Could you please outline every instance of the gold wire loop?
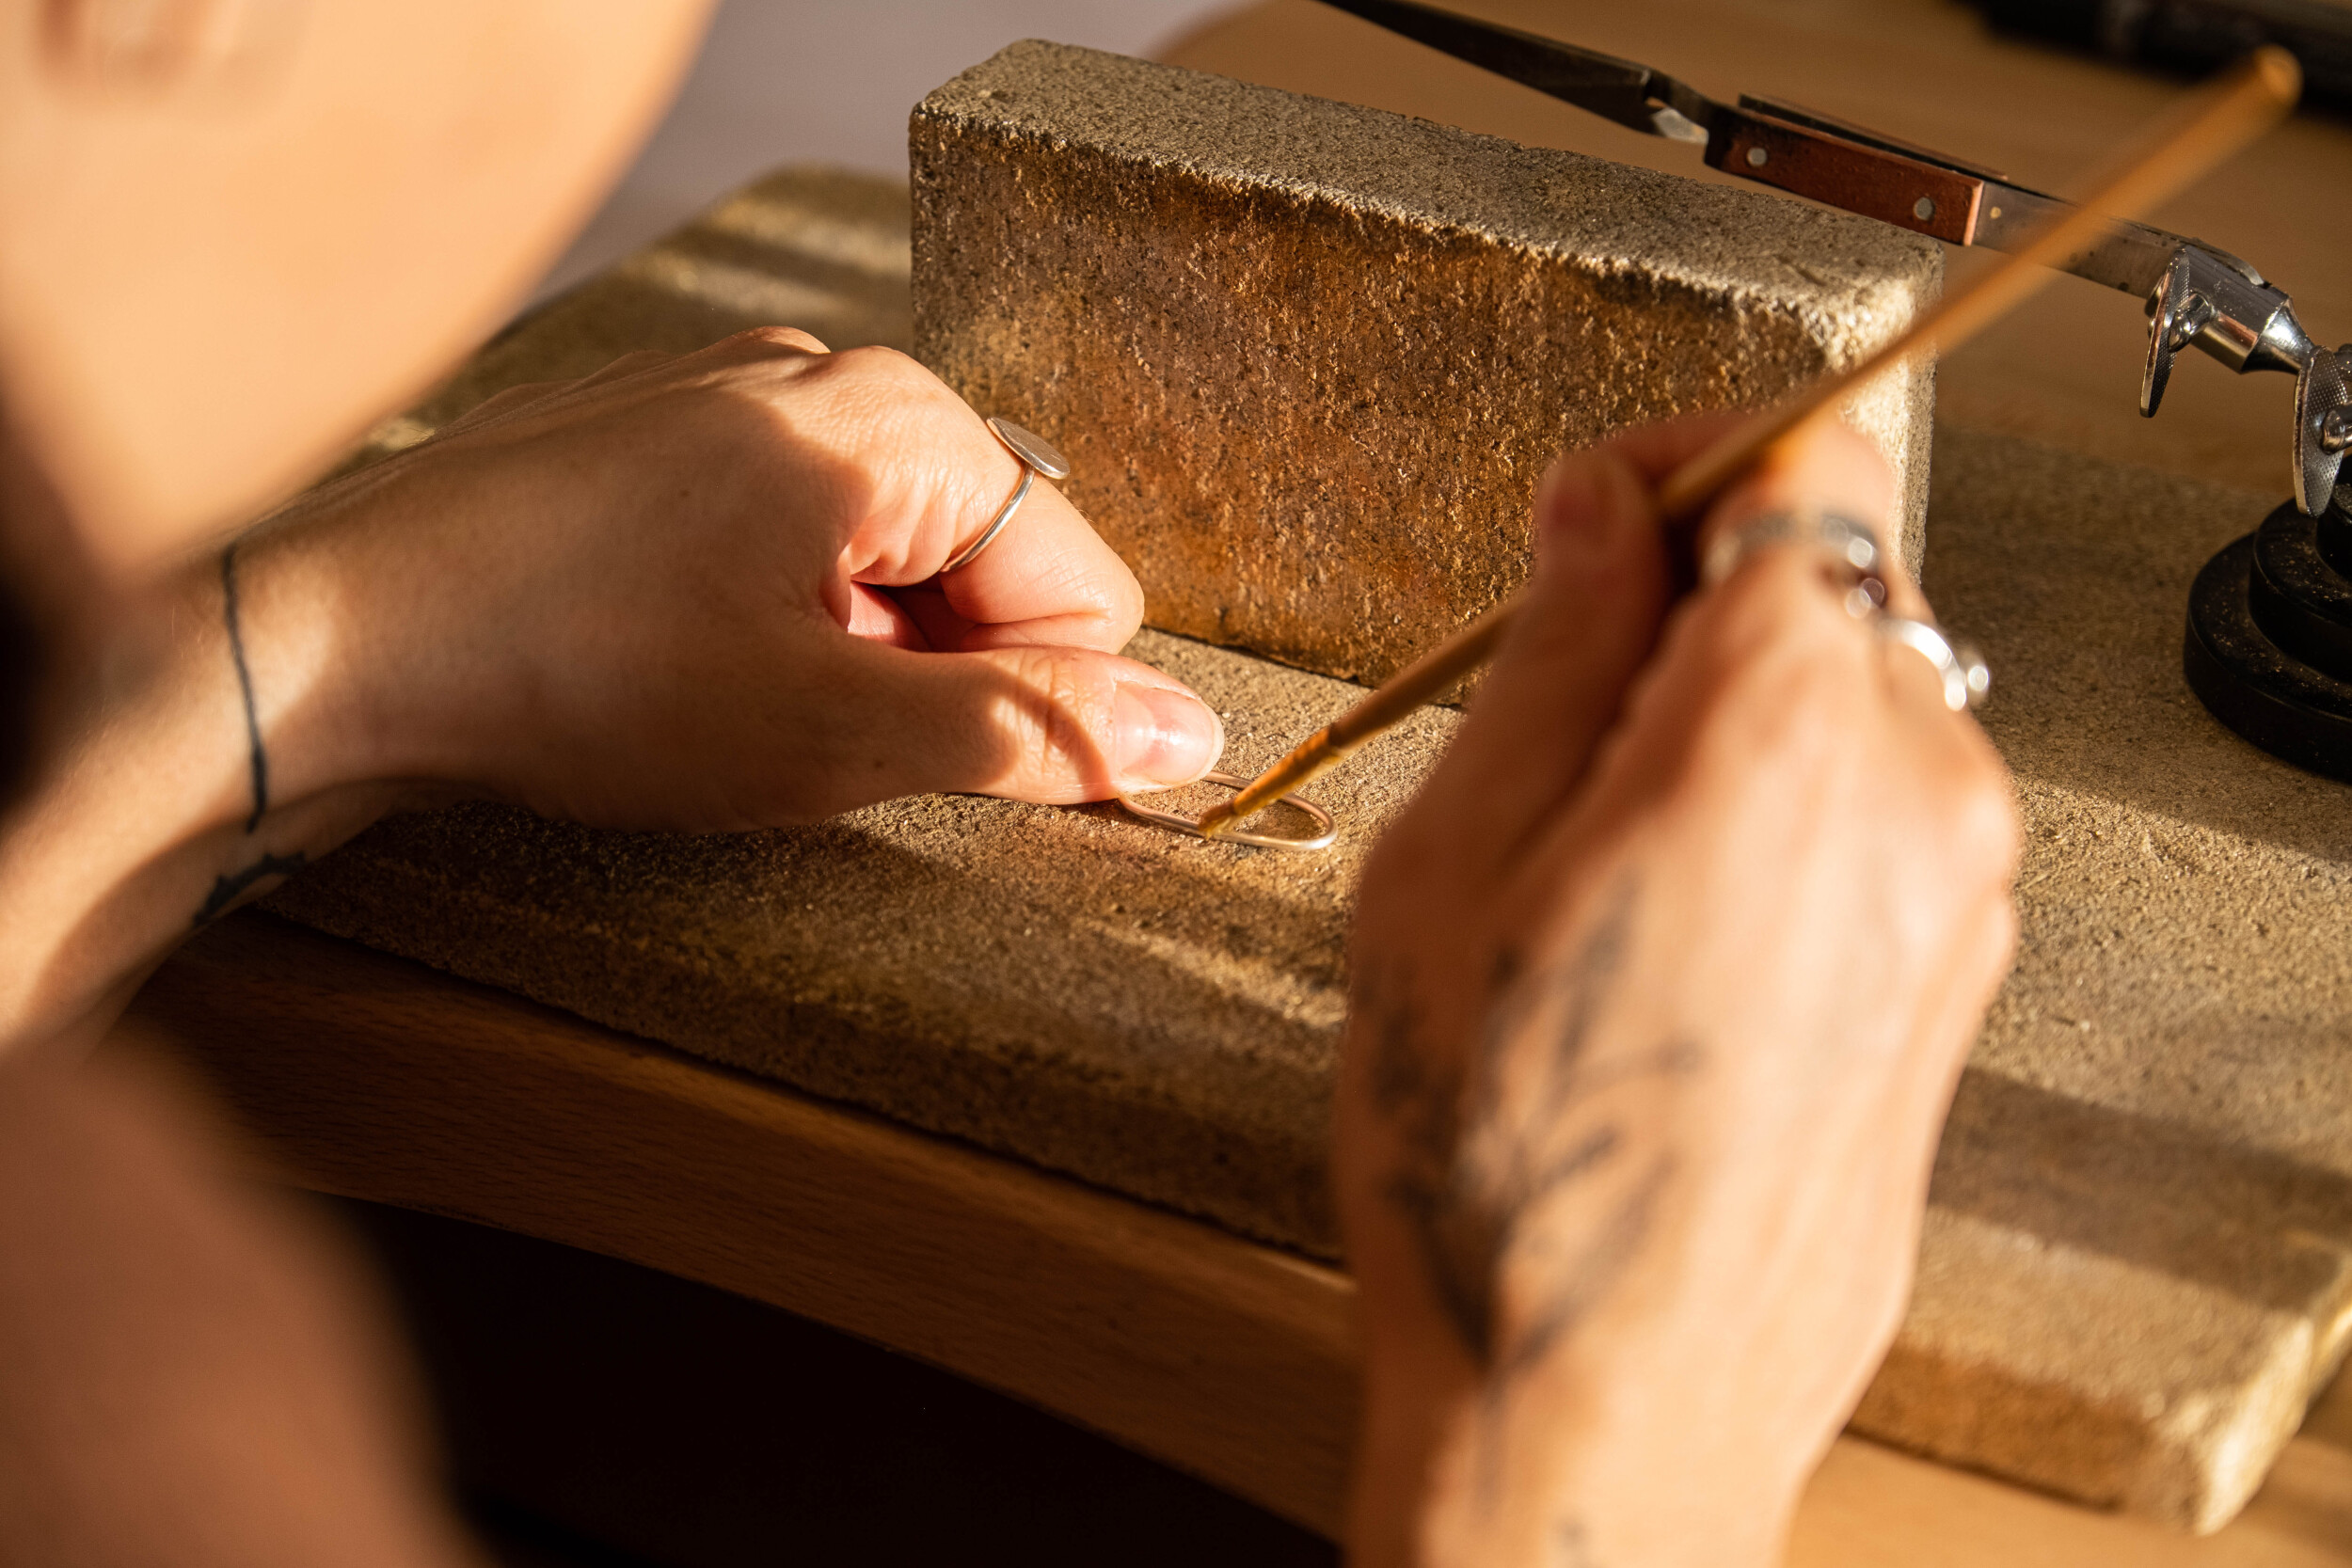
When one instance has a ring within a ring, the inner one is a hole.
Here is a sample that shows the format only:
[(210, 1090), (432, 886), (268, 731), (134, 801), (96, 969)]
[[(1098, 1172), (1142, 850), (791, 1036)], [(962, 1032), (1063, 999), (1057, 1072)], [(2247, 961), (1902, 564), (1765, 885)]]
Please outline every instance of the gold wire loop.
[[(1312, 837), (1300, 838), (1243, 831), (1237, 827), (1222, 829), (1212, 842), (1235, 844), (1297, 852), (1316, 852), (1329, 847), (1337, 839), (1335, 820), (1328, 811), (1303, 797), (1287, 793), (1278, 800), (1304, 811), (1319, 829)], [(1144, 805), (1123, 793), (1117, 798), (1122, 809), (1139, 820), (1192, 836), (1204, 837), (1199, 819), (1179, 813)], [(1225, 771), (1212, 771), (1198, 782), (1237, 791), (1247, 786), (1250, 781)]]

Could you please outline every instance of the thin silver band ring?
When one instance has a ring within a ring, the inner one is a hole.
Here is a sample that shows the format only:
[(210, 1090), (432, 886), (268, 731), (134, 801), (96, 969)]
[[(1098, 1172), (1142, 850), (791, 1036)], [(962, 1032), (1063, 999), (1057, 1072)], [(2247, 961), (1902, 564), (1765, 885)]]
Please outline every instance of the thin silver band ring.
[(1875, 623), (1881, 635), (1927, 657), (1935, 668), (1942, 682), (1945, 705), (1956, 714), (1980, 705), (1990, 688), (1989, 667), (1975, 648), (1966, 642), (1955, 642), (1932, 623), (1899, 616), (1882, 616)]
[(1883, 637), (1920, 654), (1933, 665), (1942, 683), (1945, 706), (1956, 713), (1980, 706), (1990, 689), (1989, 666), (1974, 645), (1951, 638), (1932, 622), (1883, 613), (1888, 594), (1883, 573), (1885, 554), (1876, 533), (1867, 523), (1835, 513), (1810, 508), (1799, 513), (1769, 512), (1712, 542), (1702, 562), (1701, 581), (1710, 588), (1727, 579), (1753, 553), (1773, 545), (1803, 545), (1816, 548), (1846, 576), (1845, 609), (1857, 619), (1872, 623)]
[(1840, 514), (1810, 507), (1801, 512), (1777, 511), (1761, 514), (1739, 529), (1714, 538), (1701, 562), (1701, 583), (1711, 588), (1729, 578), (1753, 553), (1774, 544), (1809, 546), (1847, 575), (1846, 604), (1850, 613), (1864, 619), (1883, 607), (1888, 596), (1883, 575), (1885, 554), (1875, 531), (1867, 523)]
[(984, 422), (991, 433), (1022, 465), (1023, 472), (1019, 486), (978, 537), (940, 569), (941, 576), (957, 571), (970, 562), (993, 542), (1019, 511), (1038, 476), (1056, 481), (1067, 478), (1071, 471), (1067, 459), (1050, 444), (1033, 433), (999, 416), (990, 416)]
[(1021, 481), (1015, 492), (1000, 510), (992, 522), (975, 541), (941, 568), (941, 576), (957, 571), (976, 558), (990, 545), (1012, 519), (1030, 491), (1036, 477), (1036, 471), (1024, 463)]
[(1760, 514), (1738, 529), (1718, 536), (1710, 545), (1702, 566), (1702, 582), (1710, 587), (1727, 578), (1750, 553), (1767, 545), (1787, 543), (1816, 546), (1857, 573), (1875, 573), (1883, 563), (1883, 551), (1875, 530), (1861, 520), (1813, 507), (1798, 512), (1780, 510)]

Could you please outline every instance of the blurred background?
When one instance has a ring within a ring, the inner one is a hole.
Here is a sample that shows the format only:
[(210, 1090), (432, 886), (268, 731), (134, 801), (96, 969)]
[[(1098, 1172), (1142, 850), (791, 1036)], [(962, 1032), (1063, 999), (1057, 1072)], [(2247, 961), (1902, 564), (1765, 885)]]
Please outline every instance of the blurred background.
[(904, 178), (907, 114), (927, 92), (1010, 42), (1035, 37), (1147, 57), (1216, 13), (1235, 8), (1232, 0), (725, 0), (679, 99), (631, 170), (542, 285), (539, 297), (555, 293), (669, 230), (744, 181), (787, 162), (814, 162)]

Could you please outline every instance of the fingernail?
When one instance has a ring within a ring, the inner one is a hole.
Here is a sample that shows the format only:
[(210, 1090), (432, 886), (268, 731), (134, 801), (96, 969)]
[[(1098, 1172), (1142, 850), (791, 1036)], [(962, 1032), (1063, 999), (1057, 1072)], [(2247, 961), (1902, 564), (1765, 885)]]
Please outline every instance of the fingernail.
[(1545, 547), (1574, 563), (1596, 563), (1614, 558), (1624, 546), (1629, 531), (1643, 513), (1643, 498), (1639, 485), (1619, 465), (1597, 455), (1565, 462), (1554, 475), (1545, 507)]
[(1204, 704), (1183, 690), (1122, 682), (1117, 686), (1114, 708), (1116, 767), (1123, 784), (1170, 785), (1190, 782), (1209, 770), (1221, 752), (1223, 741), (1221, 721)]

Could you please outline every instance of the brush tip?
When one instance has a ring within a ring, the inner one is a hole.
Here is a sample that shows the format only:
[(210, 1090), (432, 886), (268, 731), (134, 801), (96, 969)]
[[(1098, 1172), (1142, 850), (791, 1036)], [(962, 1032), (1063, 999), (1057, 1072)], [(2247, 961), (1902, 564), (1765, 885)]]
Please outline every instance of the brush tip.
[(2296, 56), (2286, 49), (2276, 45), (2266, 45), (2253, 52), (2249, 61), (2249, 69), (2269, 94), (2283, 107), (2292, 107), (2299, 98), (2303, 82), (2303, 71)]

